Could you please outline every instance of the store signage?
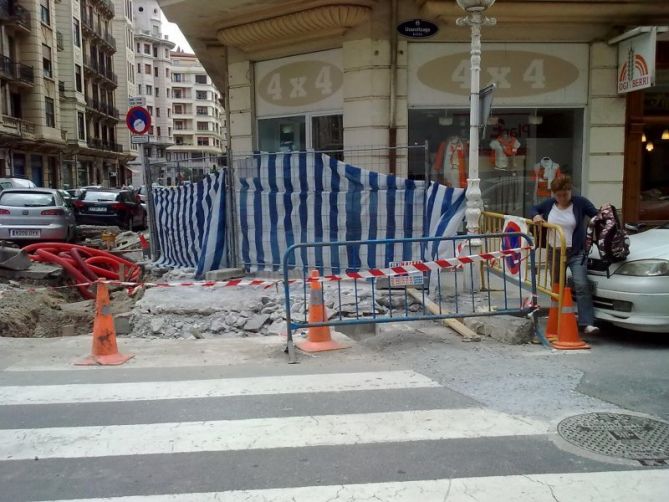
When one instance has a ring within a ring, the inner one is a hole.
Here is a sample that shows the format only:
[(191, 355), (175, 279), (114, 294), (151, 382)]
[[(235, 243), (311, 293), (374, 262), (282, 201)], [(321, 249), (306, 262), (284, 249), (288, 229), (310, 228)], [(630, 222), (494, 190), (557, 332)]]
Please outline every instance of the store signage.
[(656, 29), (623, 41), (618, 44), (618, 61), (617, 84), (618, 93), (625, 93), (654, 86), (655, 76), (656, 42)]
[[(561, 105), (584, 105), (587, 101), (587, 86), (589, 50), (587, 44), (544, 44), (539, 49), (536, 45), (508, 43), (504, 44), (495, 43), (483, 45), (480, 81), (482, 85), (496, 83), (495, 98), (497, 105), (506, 106), (518, 105), (523, 106), (556, 104)], [(469, 46), (465, 44), (450, 44), (422, 43), (409, 45), (409, 106), (438, 105), (448, 102), (456, 106), (467, 105), (470, 89), (470, 57)]]
[(129, 109), (126, 115), (126, 124), (131, 133), (135, 135), (143, 135), (149, 131), (151, 124), (151, 116), (147, 109), (137, 106)]
[[(486, 51), (482, 66), (481, 82), (494, 82), (497, 86), (496, 94), (500, 97), (523, 95), (528, 96), (558, 90), (574, 82), (578, 76), (578, 69), (568, 61), (557, 57), (533, 52), (519, 51)], [(422, 66), (418, 71), (418, 78), (429, 87), (449, 93), (467, 95), (470, 87), (470, 53), (457, 53), (452, 55), (440, 57)]]
[(418, 19), (415, 19), (403, 22), (396, 27), (400, 35), (410, 38), (427, 38), (435, 35), (439, 29), (437, 25), (429, 21)]
[(332, 95), (343, 85), (343, 72), (334, 65), (326, 62), (312, 60), (290, 63), (279, 67), (268, 74), (260, 81), (258, 90), (262, 98), (271, 103), (286, 106), (298, 106), (311, 104), (322, 100)]

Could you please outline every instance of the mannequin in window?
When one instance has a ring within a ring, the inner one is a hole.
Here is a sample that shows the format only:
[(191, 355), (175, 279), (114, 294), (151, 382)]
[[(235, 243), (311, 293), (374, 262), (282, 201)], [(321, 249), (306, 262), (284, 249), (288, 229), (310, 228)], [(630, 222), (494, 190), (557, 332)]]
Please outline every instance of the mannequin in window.
[(444, 183), (448, 186), (459, 188), (466, 188), (467, 170), (465, 159), (466, 147), (460, 136), (456, 135), (452, 135), (445, 141), (441, 142), (436, 154), (433, 169), (437, 172), (443, 172)]
[(535, 205), (540, 200), (551, 197), (550, 185), (555, 178), (561, 175), (560, 166), (548, 156), (544, 156), (540, 161), (535, 164), (533, 169), (534, 189), (533, 196)]
[(502, 130), (499, 136), (491, 141), (490, 146), (492, 150), (492, 162), (495, 169), (506, 170), (513, 166), (513, 159), (521, 145), (517, 138), (509, 134), (507, 130)]

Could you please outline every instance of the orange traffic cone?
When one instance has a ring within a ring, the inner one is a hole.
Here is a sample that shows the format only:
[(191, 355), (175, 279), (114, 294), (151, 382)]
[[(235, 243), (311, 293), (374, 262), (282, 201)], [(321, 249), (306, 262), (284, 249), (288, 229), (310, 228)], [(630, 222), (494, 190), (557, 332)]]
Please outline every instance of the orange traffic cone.
[(556, 349), (565, 350), (590, 349), (590, 346), (581, 339), (578, 333), (578, 326), (574, 310), (574, 306), (571, 293), (571, 288), (564, 288), (564, 299), (561, 313), (560, 326), (560, 330), (558, 334), (558, 340), (551, 345)]
[[(326, 326), (321, 326), (317, 327), (309, 327), (307, 335), (308, 340), (296, 343), (298, 348), (306, 352), (314, 352), (335, 350), (348, 348), (350, 347), (336, 342), (331, 339), (330, 327)], [(325, 306), (323, 303), (322, 284), (318, 281), (319, 275), (318, 270), (313, 270), (310, 275), (310, 302), (308, 316), (309, 323), (326, 322), (328, 319)]]
[[(551, 305), (549, 310), (549, 314), (545, 332), (545, 337), (550, 340), (557, 340), (558, 336), (558, 315), (559, 303), (552, 295), (551, 300)], [(559, 283), (554, 283), (552, 287), (552, 293), (557, 296), (559, 295)]]
[(116, 336), (113, 318), (110, 312), (110, 301), (107, 285), (99, 281), (97, 284), (96, 307), (95, 317), (93, 331), (93, 338), (92, 351), (90, 356), (73, 364), (78, 365), (120, 365), (124, 363), (134, 356), (133, 354), (125, 355), (119, 353), (116, 342)]

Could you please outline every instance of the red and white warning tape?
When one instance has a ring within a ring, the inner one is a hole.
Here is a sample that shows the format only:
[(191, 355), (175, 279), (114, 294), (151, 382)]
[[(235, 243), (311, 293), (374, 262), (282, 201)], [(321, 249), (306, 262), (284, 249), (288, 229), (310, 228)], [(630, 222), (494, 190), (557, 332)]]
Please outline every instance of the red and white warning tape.
[[(315, 281), (324, 282), (389, 277), (407, 275), (413, 273), (423, 273), (445, 269), (459, 269), (465, 265), (480, 262), (493, 262), (499, 258), (510, 256), (515, 256), (520, 252), (530, 250), (530, 246), (487, 252), (474, 255), (458, 256), (447, 259), (439, 259), (427, 262), (413, 262), (409, 265), (353, 272), (346, 272), (339, 274), (327, 275), (314, 279), (306, 279), (307, 282)], [(234, 279), (225, 281), (192, 281), (170, 282), (131, 282), (115, 280), (102, 280), (61, 286), (41, 288), (26, 288), (27, 291), (51, 290), (87, 286), (97, 283), (131, 288), (146, 287), (166, 288), (171, 287), (240, 287), (244, 286), (268, 288), (284, 283), (282, 279)], [(289, 280), (289, 284), (304, 283), (301, 279)]]

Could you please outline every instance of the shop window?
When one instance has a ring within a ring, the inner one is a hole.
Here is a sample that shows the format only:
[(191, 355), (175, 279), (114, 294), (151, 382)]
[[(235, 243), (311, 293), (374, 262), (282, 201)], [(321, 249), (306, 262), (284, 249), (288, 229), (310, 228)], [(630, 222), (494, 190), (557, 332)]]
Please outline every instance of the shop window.
[[(521, 216), (527, 216), (532, 205), (550, 196), (549, 183), (559, 173), (572, 175), (575, 192), (580, 192), (581, 166), (583, 151), (583, 111), (579, 109), (510, 109), (495, 111), (482, 132), (479, 153), (479, 170), (480, 186), (485, 209), (490, 211)], [(422, 144), (428, 141), (429, 157), (427, 164), (422, 153), (409, 158), (409, 177), (417, 179), (429, 178), (448, 185), (465, 188), (468, 175), (469, 109), (418, 109), (409, 111), (409, 144)]]
[(293, 117), (288, 117), (264, 119), (258, 120), (259, 150), (269, 152), (279, 152), (302, 151), (307, 148), (306, 141), (306, 116), (295, 116)]
[(339, 151), (343, 150), (343, 119), (342, 115), (330, 115), (326, 116), (316, 116), (311, 119), (312, 132), (311, 136), (312, 140), (311, 148), (318, 151), (329, 151), (336, 157), (341, 159), (342, 155)]

